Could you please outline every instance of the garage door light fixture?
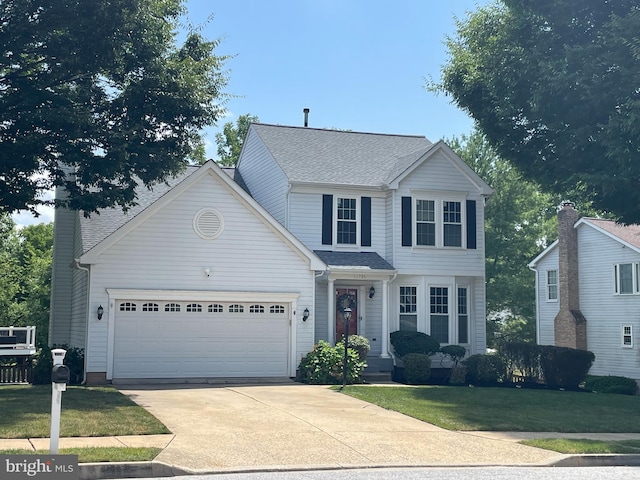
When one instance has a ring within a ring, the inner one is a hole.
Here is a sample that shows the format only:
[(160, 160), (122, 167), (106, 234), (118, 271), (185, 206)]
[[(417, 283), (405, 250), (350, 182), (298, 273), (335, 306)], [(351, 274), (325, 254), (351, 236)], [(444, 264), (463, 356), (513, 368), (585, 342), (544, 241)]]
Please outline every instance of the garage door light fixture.
[(104, 308), (100, 305), (97, 309), (97, 319), (100, 320), (102, 319), (104, 312)]
[(305, 308), (303, 312), (303, 319), (302, 317), (303, 322), (307, 320), (309, 318), (310, 312), (308, 308)]

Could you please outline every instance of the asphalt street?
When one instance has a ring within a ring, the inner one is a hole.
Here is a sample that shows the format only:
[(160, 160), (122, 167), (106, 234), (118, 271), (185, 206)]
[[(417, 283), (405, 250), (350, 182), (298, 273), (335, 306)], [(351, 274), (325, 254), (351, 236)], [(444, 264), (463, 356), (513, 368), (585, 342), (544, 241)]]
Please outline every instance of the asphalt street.
[(149, 478), (145, 480), (225, 480), (387, 480), (533, 480), (629, 480), (640, 479), (640, 467), (586, 467), (576, 468), (554, 467), (472, 467), (468, 468), (384, 468), (283, 472), (260, 472), (229, 474), (199, 475), (164, 478)]

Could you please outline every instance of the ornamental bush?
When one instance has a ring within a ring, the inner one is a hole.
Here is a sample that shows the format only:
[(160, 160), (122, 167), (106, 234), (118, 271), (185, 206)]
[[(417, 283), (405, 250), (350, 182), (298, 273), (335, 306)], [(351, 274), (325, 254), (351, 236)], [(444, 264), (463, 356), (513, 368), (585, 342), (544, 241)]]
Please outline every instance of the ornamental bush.
[(348, 348), (355, 350), (357, 353), (360, 361), (365, 362), (368, 354), (370, 350), (370, 344), (367, 338), (359, 335), (350, 335), (348, 338)]
[(635, 395), (638, 391), (638, 385), (635, 380), (627, 377), (615, 376), (594, 376), (588, 375), (585, 380), (584, 389), (600, 393), (607, 393), (631, 395)]
[[(334, 347), (327, 342), (321, 340), (314, 346), (313, 350), (303, 357), (298, 368), (296, 380), (304, 383), (315, 384), (338, 384), (342, 382), (343, 363), (344, 355), (344, 344), (341, 342)], [(347, 348), (347, 383), (361, 383), (361, 375), (366, 365), (365, 361), (361, 361), (355, 349)]]
[(466, 367), (466, 383), (474, 385), (491, 385), (504, 381), (505, 371), (504, 364), (498, 355), (491, 354), (477, 354), (469, 357), (461, 363)]
[(436, 353), (440, 350), (440, 343), (432, 337), (424, 333), (415, 331), (407, 331), (401, 330), (390, 333), (390, 340), (396, 356), (402, 358), (411, 353), (417, 353), (430, 356)]
[(590, 351), (547, 345), (541, 345), (540, 364), (542, 377), (545, 384), (550, 387), (561, 388), (578, 389), (580, 384), (584, 381), (592, 364), (595, 359), (595, 355)]
[(513, 381), (513, 375), (521, 375), (525, 382), (535, 383), (542, 377), (541, 373), (540, 362), (541, 347), (537, 344), (522, 342), (502, 342), (498, 348), (498, 354), (504, 363), (506, 370), (506, 380)]
[(431, 360), (428, 355), (417, 353), (409, 353), (403, 357), (405, 379), (408, 384), (415, 385), (419, 385), (426, 384), (429, 379), (431, 371)]

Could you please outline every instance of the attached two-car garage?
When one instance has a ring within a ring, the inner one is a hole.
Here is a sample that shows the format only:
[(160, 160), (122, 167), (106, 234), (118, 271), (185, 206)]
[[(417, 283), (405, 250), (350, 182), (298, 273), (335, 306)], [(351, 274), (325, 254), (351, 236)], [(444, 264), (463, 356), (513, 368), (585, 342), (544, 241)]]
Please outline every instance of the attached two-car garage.
[(264, 297), (249, 301), (229, 300), (197, 300), (141, 298), (115, 299), (111, 304), (114, 311), (111, 379), (191, 379), (223, 377), (288, 377), (291, 339), (290, 321), (292, 308), (291, 302), (267, 301)]

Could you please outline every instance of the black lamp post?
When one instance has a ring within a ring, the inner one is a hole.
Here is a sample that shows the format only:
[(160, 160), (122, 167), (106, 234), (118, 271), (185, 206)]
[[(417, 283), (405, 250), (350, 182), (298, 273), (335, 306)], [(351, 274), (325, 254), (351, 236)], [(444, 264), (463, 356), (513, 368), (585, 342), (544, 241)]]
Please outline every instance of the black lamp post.
[(345, 321), (344, 346), (343, 373), (343, 383), (342, 388), (346, 387), (347, 373), (348, 348), (349, 326), (350, 320), (352, 313), (351, 308), (347, 307), (342, 312), (344, 323)]

